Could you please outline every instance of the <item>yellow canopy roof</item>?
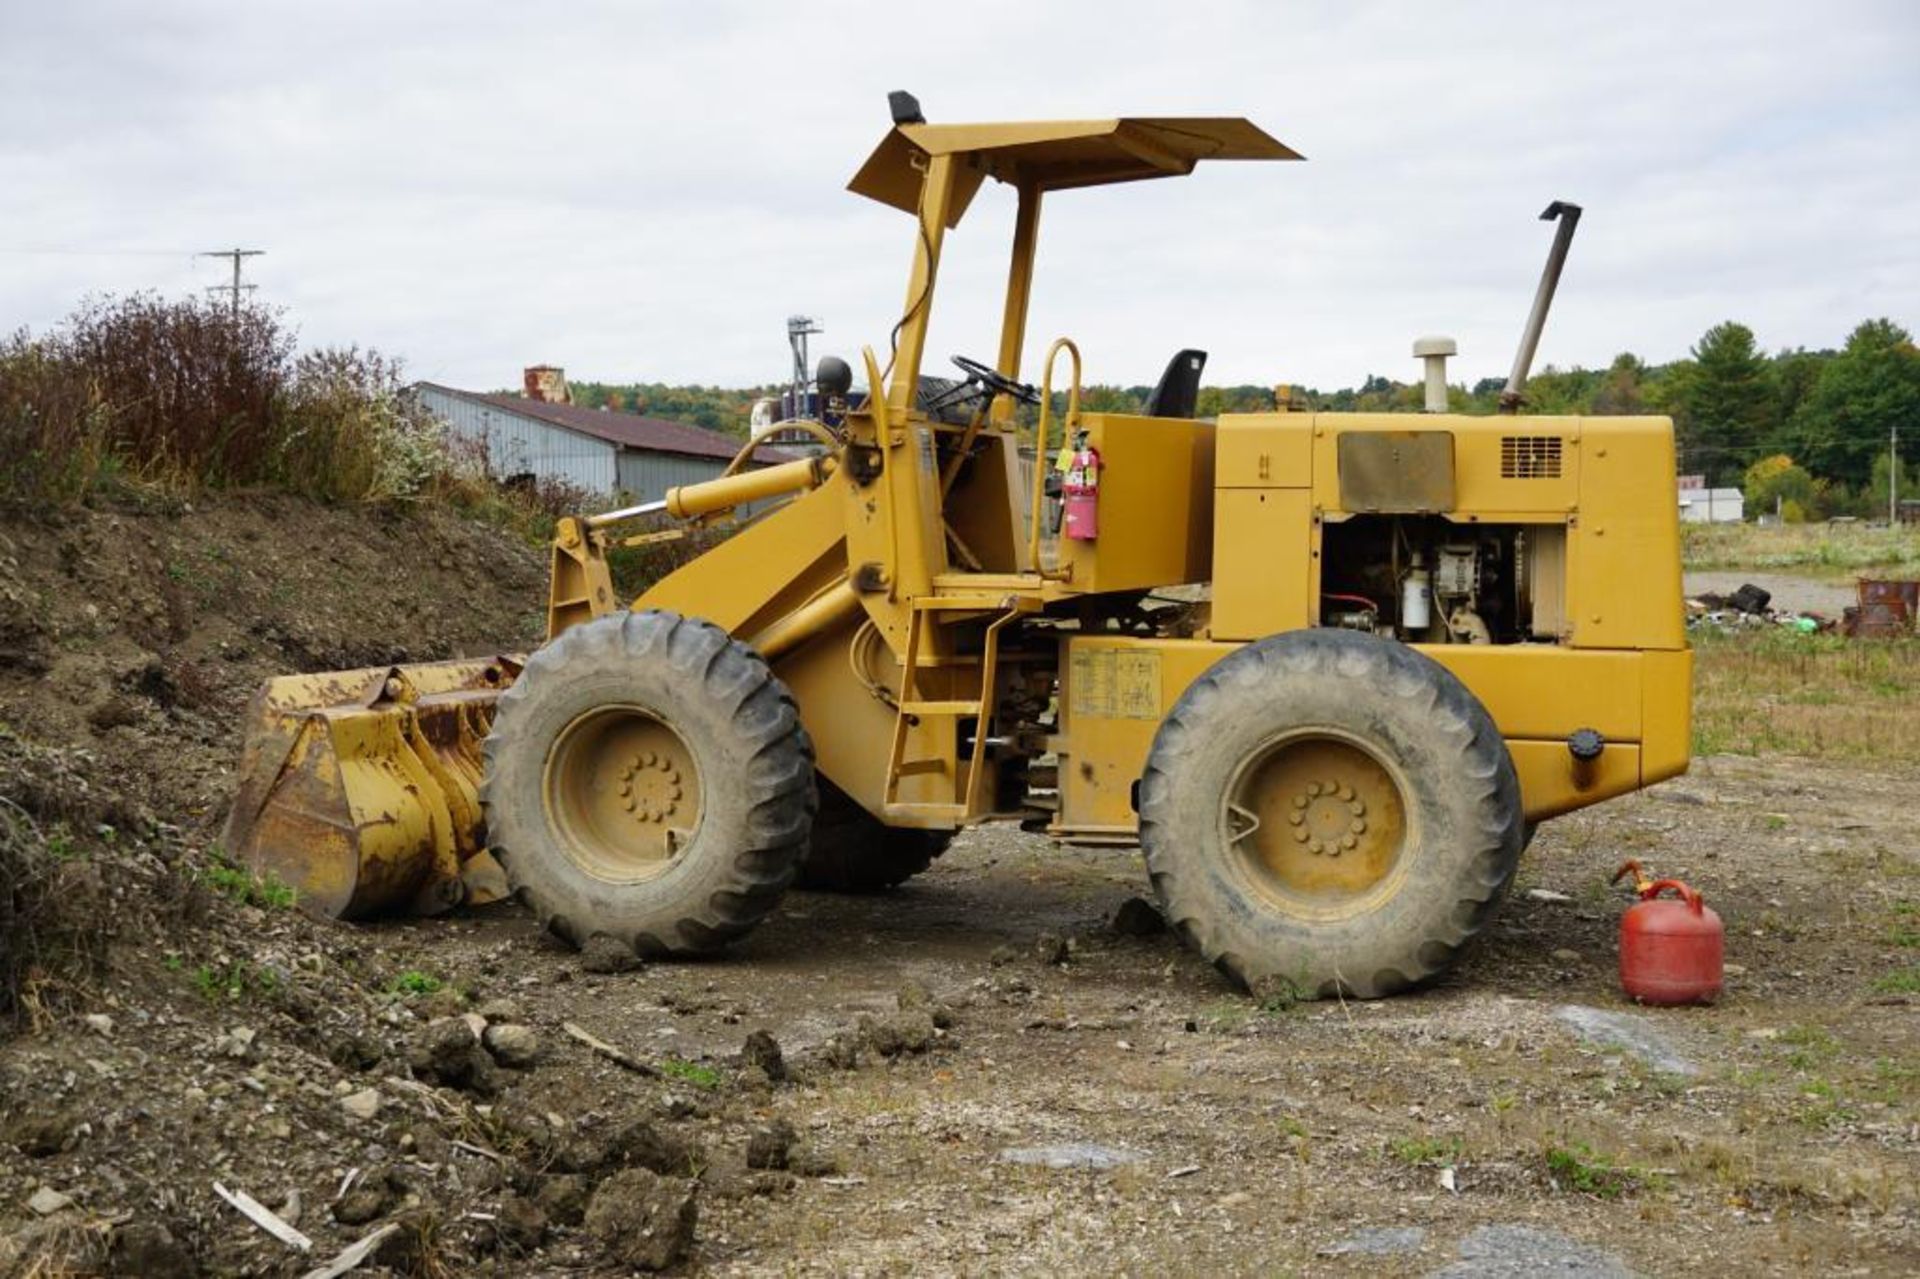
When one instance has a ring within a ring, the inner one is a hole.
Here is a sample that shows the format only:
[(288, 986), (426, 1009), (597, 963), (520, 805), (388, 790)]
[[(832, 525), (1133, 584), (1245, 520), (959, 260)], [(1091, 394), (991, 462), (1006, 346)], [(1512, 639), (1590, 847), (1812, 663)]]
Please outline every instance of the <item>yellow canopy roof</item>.
[(927, 156), (949, 154), (963, 157), (947, 225), (956, 226), (987, 175), (1012, 185), (1028, 182), (1045, 191), (1189, 174), (1199, 160), (1296, 160), (1304, 158), (1242, 117), (1198, 118), (1130, 118), (1084, 121), (899, 126), (888, 133), (852, 180), (847, 189), (907, 212), (917, 212), (922, 176), (915, 166)]

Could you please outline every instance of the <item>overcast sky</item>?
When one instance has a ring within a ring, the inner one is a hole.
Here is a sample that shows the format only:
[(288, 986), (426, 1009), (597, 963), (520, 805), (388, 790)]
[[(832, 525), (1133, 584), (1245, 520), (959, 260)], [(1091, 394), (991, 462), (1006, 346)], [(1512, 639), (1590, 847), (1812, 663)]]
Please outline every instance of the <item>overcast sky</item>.
[[(516, 385), (523, 364), (561, 363), (574, 378), (748, 384), (785, 376), (784, 317), (802, 311), (825, 320), (816, 352), (883, 348), (903, 302), (912, 220), (843, 189), (887, 127), (886, 90), (913, 89), (933, 122), (1138, 114), (1245, 115), (1308, 157), (1307, 164), (1204, 164), (1190, 178), (1060, 194), (1045, 208), (1028, 360), (1062, 332), (1080, 341), (1089, 382), (1149, 383), (1179, 346), (1210, 350), (1209, 382), (1354, 384), (1371, 372), (1413, 379), (1412, 337), (1436, 331), (1459, 339), (1456, 381), (1504, 374), (1552, 231), (1535, 217), (1555, 197), (1587, 208), (1539, 360), (1602, 366), (1620, 350), (1671, 360), (1721, 318), (1748, 322), (1767, 348), (1836, 346), (1859, 318), (1884, 314), (1920, 326), (1920, 5), (1907, 2), (1386, 4), (1100, 0), (1090, 3), (427, 3), (0, 0), (0, 329), (50, 326), (88, 292), (188, 292), (223, 279), (224, 263), (190, 254), (234, 244), (267, 251), (246, 272), (312, 343), (366, 343), (404, 358), (412, 374), (470, 388)], [(987, 189), (950, 242), (930, 351), (993, 357), (1012, 198)]]

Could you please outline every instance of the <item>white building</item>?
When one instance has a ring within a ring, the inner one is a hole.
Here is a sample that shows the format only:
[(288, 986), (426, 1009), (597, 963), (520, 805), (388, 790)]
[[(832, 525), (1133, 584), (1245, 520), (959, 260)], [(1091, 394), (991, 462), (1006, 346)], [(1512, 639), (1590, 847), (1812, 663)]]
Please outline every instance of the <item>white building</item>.
[(1679, 492), (1679, 513), (1681, 521), (1705, 523), (1740, 522), (1744, 517), (1744, 498), (1742, 490), (1728, 487), (1718, 488), (1682, 488)]

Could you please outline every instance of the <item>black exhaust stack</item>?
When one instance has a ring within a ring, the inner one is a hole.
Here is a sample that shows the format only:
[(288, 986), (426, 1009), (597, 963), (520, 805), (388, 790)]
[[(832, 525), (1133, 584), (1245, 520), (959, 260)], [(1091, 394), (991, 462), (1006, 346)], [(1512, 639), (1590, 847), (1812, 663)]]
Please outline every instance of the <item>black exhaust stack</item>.
[(1500, 395), (1499, 406), (1501, 413), (1516, 413), (1523, 403), (1523, 391), (1551, 303), (1565, 263), (1573, 236), (1582, 212), (1581, 206), (1556, 200), (1539, 215), (1542, 221), (1558, 221), (1558, 225), (1507, 384)]

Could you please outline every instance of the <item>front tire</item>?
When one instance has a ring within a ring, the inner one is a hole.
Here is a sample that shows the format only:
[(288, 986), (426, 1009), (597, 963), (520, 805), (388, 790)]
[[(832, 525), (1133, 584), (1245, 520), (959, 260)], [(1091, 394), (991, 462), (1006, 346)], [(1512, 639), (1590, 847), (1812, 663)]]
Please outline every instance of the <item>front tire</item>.
[(611, 934), (649, 956), (709, 952), (747, 932), (777, 906), (805, 853), (815, 808), (812, 750), (791, 695), (758, 655), (709, 623), (665, 611), (612, 614), (571, 628), (533, 655), (515, 684), (502, 695), (486, 748), (481, 794), (491, 845), (516, 891), (551, 931), (577, 946), (594, 934)]
[(1449, 670), (1407, 646), (1358, 632), (1318, 629), (1283, 634), (1245, 646), (1220, 661), (1189, 687), (1158, 730), (1141, 783), (1141, 840), (1152, 880), (1174, 927), (1208, 960), (1252, 990), (1280, 983), (1300, 997), (1382, 997), (1444, 972), (1488, 920), (1510, 883), (1523, 846), (1524, 822), (1517, 776), (1503, 739), (1486, 710)]

